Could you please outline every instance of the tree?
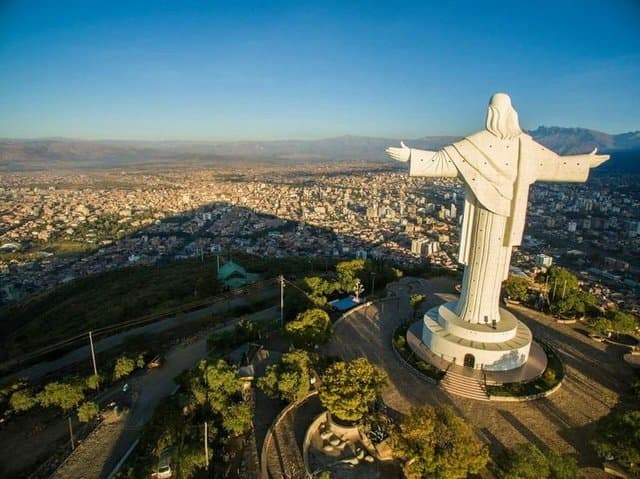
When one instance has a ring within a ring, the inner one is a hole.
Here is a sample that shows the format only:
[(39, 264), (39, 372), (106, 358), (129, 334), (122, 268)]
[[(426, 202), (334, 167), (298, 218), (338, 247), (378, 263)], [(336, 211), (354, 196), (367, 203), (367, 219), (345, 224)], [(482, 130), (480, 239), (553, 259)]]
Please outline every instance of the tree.
[(489, 457), (487, 448), (476, 439), (472, 430), (463, 419), (456, 416), (451, 408), (446, 406), (422, 407), (413, 408), (393, 434), (394, 454), (404, 462), (403, 471), (407, 479), (420, 479), (424, 477), (436, 477), (442, 479), (452, 479), (465, 478), (470, 474), (478, 473), (487, 464)]
[(85, 386), (89, 389), (93, 390), (97, 390), (99, 386), (102, 381), (102, 377), (99, 375), (94, 374), (87, 377), (86, 376), (85, 382)]
[(285, 330), (293, 342), (298, 347), (309, 347), (320, 344), (324, 344), (330, 339), (331, 333), (331, 321), (329, 316), (324, 310), (318, 309), (310, 309), (297, 315), (295, 319), (285, 325)]
[(500, 462), (501, 468), (500, 479), (543, 479), (548, 478), (550, 473), (548, 461), (544, 454), (533, 444), (529, 443), (525, 443), (506, 451)]
[(636, 319), (633, 315), (619, 311), (611, 311), (607, 313), (607, 317), (611, 324), (612, 331), (617, 334), (629, 334), (635, 331), (638, 326), (638, 323)]
[(613, 328), (612, 322), (608, 318), (601, 317), (593, 321), (592, 326), (596, 331), (604, 335), (608, 335), (612, 332)]
[(307, 352), (300, 350), (293, 350), (283, 355), (279, 362), (268, 367), (264, 376), (258, 380), (258, 385), (269, 397), (278, 397), (287, 401), (292, 402), (300, 400), (308, 394), (310, 389), (310, 376), (311, 358)]
[(77, 406), (84, 398), (83, 385), (81, 384), (77, 384), (58, 382), (53, 382), (46, 385), (42, 391), (38, 393), (36, 397), (39, 403), (44, 407), (48, 407), (55, 406), (60, 407), (63, 411), (67, 411)]
[(503, 286), (503, 290), (505, 297), (514, 301), (526, 301), (528, 298), (528, 290), (529, 282), (527, 279), (520, 276), (511, 275), (504, 281)]
[(577, 464), (576, 460), (572, 457), (565, 455), (561, 455), (554, 451), (549, 451), (546, 455), (549, 467), (549, 479), (576, 479), (581, 477), (580, 471)]
[(340, 262), (336, 265), (337, 283), (337, 287), (343, 292), (349, 293), (353, 291), (356, 281), (365, 268), (365, 261), (361, 259), (355, 259), (353, 260)]
[(599, 457), (603, 459), (613, 457), (626, 466), (634, 473), (640, 472), (640, 410), (623, 411), (619, 410), (615, 410), (600, 419), (596, 426), (595, 438), (590, 442)]
[(596, 303), (596, 299), (592, 294), (585, 292), (580, 289), (577, 277), (564, 268), (552, 266), (544, 277), (549, 289), (549, 294), (550, 310), (552, 314), (563, 316), (583, 316), (589, 309), (594, 307)]
[(499, 477), (502, 479), (575, 479), (581, 477), (579, 469), (574, 458), (549, 450), (544, 454), (539, 448), (532, 444), (526, 442), (506, 451), (499, 461), (500, 471)]
[(82, 422), (88, 422), (97, 416), (99, 412), (99, 408), (97, 404), (91, 401), (88, 401), (83, 403), (79, 406), (77, 411), (78, 415), (78, 419)]
[(208, 401), (212, 409), (221, 413), (226, 406), (227, 407), (232, 398), (240, 393), (242, 389), (242, 382), (238, 375), (235, 367), (231, 366), (221, 359), (210, 365), (206, 365), (204, 370), (205, 376), (205, 381), (208, 388)]
[(220, 412), (224, 411), (240, 392), (242, 387), (242, 383), (235, 369), (220, 358), (212, 364), (203, 359), (195, 369), (190, 371), (184, 382), (185, 390), (187, 393), (187, 408), (192, 411), (200, 410)]
[(347, 421), (360, 421), (368, 412), (382, 386), (386, 384), (386, 375), (380, 371), (364, 358), (358, 358), (349, 362), (339, 361), (328, 367), (323, 374), (319, 390), (321, 404), (336, 418)]
[(249, 404), (243, 403), (237, 403), (231, 405), (226, 409), (222, 418), (223, 428), (233, 435), (238, 435), (243, 433), (251, 427), (252, 421), (252, 412)]
[(134, 360), (126, 356), (122, 356), (116, 359), (113, 375), (114, 381), (116, 381), (127, 376), (134, 370), (136, 365)]
[(323, 307), (327, 301), (327, 296), (332, 295), (337, 286), (336, 284), (319, 277), (307, 277), (302, 280), (304, 290), (308, 292), (307, 297), (312, 304), (317, 307)]
[(139, 353), (138, 355), (135, 363), (137, 368), (144, 368), (144, 367), (146, 363), (145, 358), (145, 354), (143, 353)]
[(28, 410), (35, 406), (37, 402), (36, 398), (32, 395), (31, 391), (27, 389), (23, 389), (14, 392), (10, 397), (9, 404), (12, 410), (16, 412), (23, 412)]

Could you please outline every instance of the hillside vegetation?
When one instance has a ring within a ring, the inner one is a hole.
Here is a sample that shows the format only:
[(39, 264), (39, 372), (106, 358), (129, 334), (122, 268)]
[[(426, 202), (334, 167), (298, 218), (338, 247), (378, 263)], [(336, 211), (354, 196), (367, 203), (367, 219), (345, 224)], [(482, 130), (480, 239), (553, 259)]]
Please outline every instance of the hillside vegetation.
[(13, 303), (0, 309), (0, 361), (39, 348), (86, 331), (170, 308), (186, 302), (214, 295), (218, 290), (215, 261), (204, 261), (190, 260), (169, 263), (159, 266), (143, 266), (121, 269), (77, 280), (18, 303)]

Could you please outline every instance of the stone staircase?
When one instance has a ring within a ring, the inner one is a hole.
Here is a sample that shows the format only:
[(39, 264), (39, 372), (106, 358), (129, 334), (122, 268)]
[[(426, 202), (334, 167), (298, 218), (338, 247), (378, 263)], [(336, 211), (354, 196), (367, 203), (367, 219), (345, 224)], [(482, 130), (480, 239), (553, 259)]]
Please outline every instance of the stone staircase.
[(444, 378), (440, 383), (440, 386), (448, 393), (476, 400), (488, 401), (489, 397), (483, 383), (479, 380), (473, 377), (466, 376), (449, 369)]

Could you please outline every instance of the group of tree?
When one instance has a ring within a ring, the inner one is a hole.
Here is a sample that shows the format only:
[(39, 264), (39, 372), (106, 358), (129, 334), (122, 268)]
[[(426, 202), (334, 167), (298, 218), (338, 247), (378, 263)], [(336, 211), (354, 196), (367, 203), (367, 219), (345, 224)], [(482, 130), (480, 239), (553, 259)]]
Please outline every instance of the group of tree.
[(597, 306), (597, 301), (594, 295), (581, 289), (577, 277), (564, 268), (553, 266), (548, 269), (546, 273), (538, 275), (535, 281), (546, 284), (549, 310), (554, 315), (565, 317), (579, 317), (587, 315), (592, 316), (599, 313)]
[(353, 294), (357, 282), (363, 285), (368, 295), (372, 292), (367, 290), (373, 286), (379, 288), (384, 287), (388, 282), (393, 281), (402, 276), (401, 271), (382, 262), (370, 260), (355, 259), (339, 262), (335, 268), (335, 274), (331, 277), (308, 276), (297, 281), (294, 286), (285, 295), (285, 316), (289, 318), (294, 317), (299, 313), (310, 308), (323, 308), (330, 299), (335, 296), (347, 294)]
[[(72, 377), (65, 378), (47, 383), (36, 392), (26, 382), (19, 382), (7, 396), (8, 411), (15, 413), (23, 413), (37, 406), (48, 408), (55, 407), (67, 415), (75, 408), (81, 422), (88, 422), (99, 414), (99, 406), (94, 402), (87, 399), (88, 393), (98, 390), (109, 379), (98, 374), (88, 376), (84, 378)], [(137, 368), (145, 367), (144, 355), (140, 354), (135, 359), (126, 355), (118, 357), (115, 361), (111, 378), (114, 382), (129, 376)]]
[(290, 402), (298, 401), (305, 397), (310, 391), (311, 387), (312, 369), (312, 358), (308, 352), (294, 349), (287, 353), (283, 354), (280, 360), (275, 364), (268, 367), (264, 375), (257, 382), (258, 387), (264, 391), (268, 396), (281, 399)]
[[(406, 479), (419, 479), (427, 477), (435, 477), (443, 479), (461, 479), (473, 474), (477, 474), (486, 467), (489, 461), (489, 453), (487, 447), (478, 440), (471, 427), (448, 406), (424, 406), (415, 408), (393, 429), (391, 437), (393, 446), (394, 456), (402, 462), (403, 471)], [(525, 443), (508, 450), (496, 461), (497, 468), (496, 475), (499, 479), (575, 479), (580, 477), (580, 471), (574, 458), (551, 451), (543, 452), (533, 444)]]
[(243, 401), (241, 393), (242, 389), (242, 381), (239, 377), (236, 368), (227, 364), (222, 358), (214, 361), (202, 360), (197, 367), (189, 371), (182, 382), (184, 387), (185, 409), (186, 414), (216, 423), (230, 434), (235, 435), (241, 434), (251, 426), (251, 411), (249, 405)]
[(634, 477), (640, 477), (640, 410), (629, 410), (615, 409), (597, 422), (594, 437), (591, 444), (598, 456), (604, 460), (615, 460), (628, 469)]
[(501, 479), (575, 479), (581, 477), (577, 462), (571, 456), (563, 455), (551, 450), (543, 452), (535, 445), (530, 443), (525, 443), (506, 451), (498, 461), (499, 472), (497, 476)]
[(402, 462), (404, 475), (408, 479), (419, 479), (427, 477), (435, 477), (443, 479), (461, 479), (481, 471), (487, 464), (489, 456), (487, 447), (478, 441), (469, 425), (461, 418), (455, 415), (452, 409), (446, 406), (424, 406), (412, 409), (409, 415), (405, 417), (392, 434), (394, 456)]
[(92, 375), (84, 379), (76, 378), (64, 381), (54, 381), (45, 385), (37, 394), (25, 384), (11, 393), (8, 402), (9, 410), (15, 413), (22, 413), (28, 411), (37, 406), (45, 408), (56, 408), (65, 414), (69, 414), (75, 408), (80, 421), (87, 422), (96, 417), (99, 412), (98, 405), (94, 402), (86, 399), (86, 391), (97, 389), (99, 382), (99, 376)]
[[(250, 406), (242, 398), (243, 383), (235, 368), (222, 359), (208, 359), (202, 361), (194, 368), (179, 377), (180, 388), (177, 393), (162, 401), (155, 409), (152, 417), (145, 426), (140, 437), (139, 455), (124, 467), (127, 477), (149, 477), (149, 471), (156, 469), (160, 456), (169, 455), (173, 477), (186, 479), (199, 474), (204, 478), (207, 462), (209, 463), (211, 477), (219, 477), (220, 471), (216, 469), (223, 464), (223, 452), (231, 438), (243, 434), (252, 426), (252, 412)], [(206, 422), (207, 440), (209, 457), (205, 458), (203, 445)]]
[(612, 333), (616, 335), (621, 334), (629, 334), (634, 332), (638, 327), (638, 321), (634, 315), (617, 310), (610, 310), (605, 313), (605, 316), (595, 319), (592, 324), (593, 328), (600, 333), (608, 335)]
[(387, 382), (386, 374), (378, 369), (364, 358), (358, 358), (348, 362), (339, 361), (332, 364), (322, 373), (319, 391), (319, 397), (323, 407), (327, 409), (332, 416), (340, 420), (351, 422), (359, 422), (369, 413), (381, 389)]

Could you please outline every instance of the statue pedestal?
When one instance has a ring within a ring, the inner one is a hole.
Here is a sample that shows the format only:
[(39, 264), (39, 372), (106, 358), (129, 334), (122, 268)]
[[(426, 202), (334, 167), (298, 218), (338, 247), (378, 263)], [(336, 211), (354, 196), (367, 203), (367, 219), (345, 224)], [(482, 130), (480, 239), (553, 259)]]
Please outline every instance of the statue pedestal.
[(456, 303), (446, 303), (428, 311), (423, 317), (422, 341), (434, 355), (446, 361), (462, 366), (489, 371), (506, 371), (518, 368), (527, 362), (532, 341), (532, 334), (528, 327), (516, 319), (513, 314), (504, 309), (499, 308), (500, 322), (480, 324), (462, 321), (456, 313)]

